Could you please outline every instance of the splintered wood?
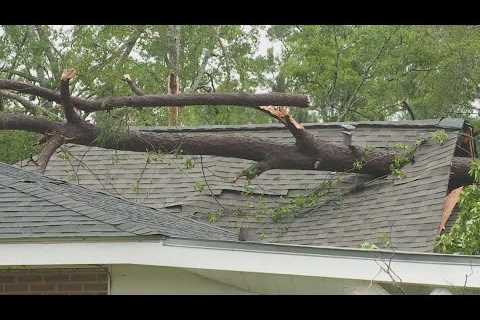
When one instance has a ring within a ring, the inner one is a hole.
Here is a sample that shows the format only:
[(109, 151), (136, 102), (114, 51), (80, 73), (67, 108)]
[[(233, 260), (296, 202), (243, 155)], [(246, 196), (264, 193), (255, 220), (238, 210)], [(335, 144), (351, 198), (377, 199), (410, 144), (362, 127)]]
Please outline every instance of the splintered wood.
[(445, 199), (443, 206), (442, 220), (438, 228), (438, 233), (440, 233), (445, 230), (445, 229), (447, 222), (460, 198), (460, 196), (463, 190), (463, 187), (459, 187), (451, 191)]

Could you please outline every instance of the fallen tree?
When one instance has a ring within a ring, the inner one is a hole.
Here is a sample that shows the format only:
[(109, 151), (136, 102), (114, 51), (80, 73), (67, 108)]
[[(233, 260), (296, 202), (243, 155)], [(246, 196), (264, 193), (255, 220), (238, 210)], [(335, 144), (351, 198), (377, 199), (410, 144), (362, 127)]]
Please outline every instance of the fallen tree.
[[(51, 156), (60, 145), (67, 143), (121, 150), (141, 152), (158, 152), (165, 153), (180, 152), (185, 155), (208, 155), (239, 158), (256, 161), (255, 165), (238, 175), (251, 178), (265, 171), (273, 169), (296, 169), (334, 171), (341, 172), (347, 171), (368, 174), (376, 177), (385, 175), (390, 173), (392, 163), (396, 156), (393, 152), (381, 152), (374, 150), (368, 150), (351, 144), (351, 128), (345, 127), (343, 144), (322, 140), (314, 136), (292, 118), (287, 107), (277, 107), (286, 106), (304, 108), (309, 107), (309, 96), (274, 93), (266, 94), (240, 94), (146, 95), (139, 91), (133, 96), (111, 97), (88, 100), (70, 96), (69, 83), (75, 76), (75, 70), (67, 69), (61, 75), (59, 92), (13, 80), (0, 80), (0, 90), (9, 90), (14, 92), (32, 95), (55, 102), (62, 106), (65, 118), (63, 122), (50, 121), (44, 118), (4, 112), (0, 113), (0, 130), (22, 130), (42, 134), (43, 149), (37, 161), (40, 172), (44, 171)], [(133, 130), (127, 130), (108, 135), (102, 129), (82, 119), (76, 110), (81, 110), (87, 113), (124, 107), (138, 108), (174, 106), (186, 106), (189, 105), (230, 105), (254, 108), (271, 116), (283, 124), (295, 138), (295, 145), (289, 145), (245, 137), (222, 136), (215, 134), (187, 135), (179, 133), (164, 132), (158, 133)], [(30, 110), (35, 107), (28, 105)]]

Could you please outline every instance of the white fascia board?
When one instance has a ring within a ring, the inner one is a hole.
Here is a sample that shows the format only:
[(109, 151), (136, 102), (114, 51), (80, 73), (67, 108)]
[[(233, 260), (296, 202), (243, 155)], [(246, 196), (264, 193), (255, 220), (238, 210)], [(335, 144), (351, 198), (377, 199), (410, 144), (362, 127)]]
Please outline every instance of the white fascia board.
[(320, 254), (296, 252), (292, 250), (270, 250), (268, 245), (256, 245), (250, 250), (248, 244), (243, 244), (241, 249), (234, 245), (230, 249), (226, 246), (216, 246), (214, 241), (205, 244), (197, 245), (166, 240), (149, 241), (69, 242), (29, 243), (0, 243), (0, 266), (40, 265), (119, 264), (130, 264), (230, 271), (307, 276), (374, 281), (391, 282), (390, 276), (379, 268), (381, 264), (386, 269), (389, 262), (395, 281), (407, 283), (442, 286), (464, 286), (466, 274), (468, 276), (467, 287), (480, 288), (480, 264), (477, 257), (468, 262), (457, 262), (454, 257), (449, 257), (449, 261), (402, 260), (400, 255), (390, 260), (374, 257), (325, 254), (325, 249)]

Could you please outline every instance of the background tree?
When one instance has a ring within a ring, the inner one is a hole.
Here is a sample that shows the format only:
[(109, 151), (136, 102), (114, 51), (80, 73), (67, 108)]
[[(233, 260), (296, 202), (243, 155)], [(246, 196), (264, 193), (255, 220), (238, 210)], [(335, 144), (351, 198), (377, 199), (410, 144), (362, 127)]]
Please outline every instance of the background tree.
[(409, 119), (411, 117), (404, 105), (409, 105), (417, 119), (438, 118), (443, 116), (468, 117), (472, 111), (471, 103), (474, 99), (479, 82), (480, 69), (480, 31), (478, 27), (458, 26), (274, 26), (269, 31), (270, 38), (278, 40), (284, 49), (280, 59), (279, 68), (286, 80), (288, 91), (303, 92), (311, 94), (319, 119), (326, 121)]

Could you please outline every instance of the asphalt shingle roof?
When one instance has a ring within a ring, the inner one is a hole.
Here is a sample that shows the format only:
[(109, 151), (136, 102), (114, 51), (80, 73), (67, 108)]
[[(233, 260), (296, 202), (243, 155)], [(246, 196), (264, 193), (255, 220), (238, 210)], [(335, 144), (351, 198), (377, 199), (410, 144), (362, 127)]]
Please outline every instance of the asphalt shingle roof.
[(0, 163), (0, 238), (6, 239), (21, 238), (41, 238), (113, 236), (115, 237), (156, 235), (170, 237), (230, 240), (238, 240), (235, 234), (219, 228), (177, 215), (168, 210), (149, 208), (114, 196), (43, 176), (5, 164)]
[[(386, 122), (357, 122), (353, 135), (353, 144), (384, 149), (391, 148), (397, 144), (413, 144), (421, 138), (428, 141), (416, 151), (415, 162), (402, 168), (406, 176), (402, 179), (385, 178), (366, 183), (364, 189), (352, 191), (352, 186), (369, 180), (368, 176), (304, 170), (270, 170), (253, 179), (249, 186), (243, 178), (233, 184), (234, 177), (254, 162), (240, 159), (208, 156), (193, 156), (155, 155), (70, 145), (58, 152), (51, 160), (45, 174), (51, 177), (67, 180), (95, 190), (103, 190), (152, 207), (173, 212), (202, 221), (215, 221), (214, 225), (237, 232), (241, 226), (255, 231), (258, 241), (348, 247), (359, 247), (364, 241), (374, 242), (386, 236), (391, 240), (392, 246), (401, 250), (431, 251), (437, 226), (440, 221), (442, 204), (448, 186), (450, 163), (455, 151), (458, 133), (462, 131), (465, 121), (458, 119)], [(294, 140), (290, 133), (280, 125), (274, 125), (218, 126), (199, 128), (143, 128), (147, 131), (180, 133), (184, 135), (216, 132), (223, 135), (241, 135), (293, 145)], [(343, 180), (317, 207), (280, 223), (273, 222), (270, 216), (264, 214), (268, 208), (275, 208), (298, 195), (307, 193), (326, 181), (334, 179), (340, 175)], [(306, 129), (320, 138), (334, 142), (343, 142), (342, 129), (337, 122), (324, 124), (305, 124)], [(431, 140), (431, 134), (441, 128), (448, 133), (448, 141), (441, 145)]]

